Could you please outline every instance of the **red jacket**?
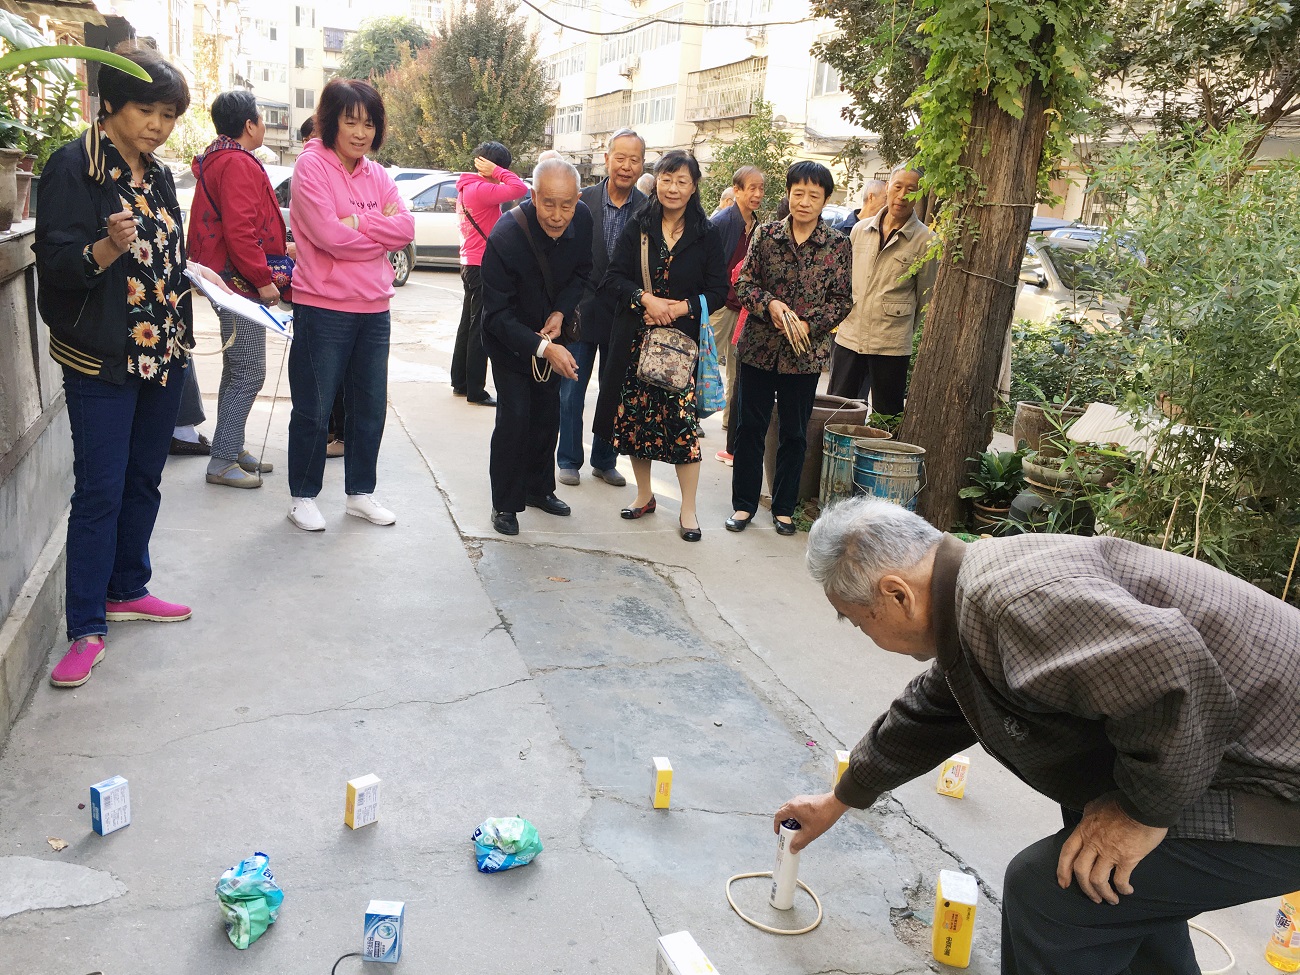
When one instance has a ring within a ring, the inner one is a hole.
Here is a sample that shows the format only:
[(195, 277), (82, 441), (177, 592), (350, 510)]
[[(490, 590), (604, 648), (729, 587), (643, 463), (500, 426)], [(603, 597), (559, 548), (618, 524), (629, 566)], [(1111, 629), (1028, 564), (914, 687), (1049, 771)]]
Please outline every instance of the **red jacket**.
[[(273, 282), (266, 257), (286, 255), (286, 229), (278, 201), (262, 163), (233, 140), (220, 136), (206, 151), (193, 159), (192, 170), (198, 179), (192, 203), (188, 232), (189, 258), (220, 273), (225, 280), (248, 297), (256, 299), (258, 289)], [(233, 279), (236, 275), (251, 287), (250, 291)]]

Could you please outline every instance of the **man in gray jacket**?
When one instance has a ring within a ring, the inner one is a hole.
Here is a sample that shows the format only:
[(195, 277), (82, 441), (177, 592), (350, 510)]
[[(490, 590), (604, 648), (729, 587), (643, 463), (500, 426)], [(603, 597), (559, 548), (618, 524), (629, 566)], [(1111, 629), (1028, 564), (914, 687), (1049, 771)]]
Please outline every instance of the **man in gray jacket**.
[(895, 504), (863, 497), (830, 508), (809, 532), (807, 563), (835, 609), (883, 649), (935, 662), (914, 679), (853, 750), (849, 768), (831, 794), (795, 797), (775, 815), (802, 823), (795, 852), (830, 828), (848, 808), (860, 808), (977, 742), (1029, 785), (1061, 805), (1066, 829), (1026, 847), (1008, 866), (1004, 882), (1002, 971), (1008, 975), (1110, 975), (1121, 972), (1199, 975), (1186, 921), (1200, 913), (1290, 892), (1300, 886), (1300, 611), (1206, 563), (1118, 539), (1038, 534), (961, 543)]
[(903, 166), (891, 173), (884, 207), (872, 219), (858, 221), (849, 233), (853, 251), (853, 309), (837, 329), (832, 355), (829, 393), (848, 398), (871, 397), (873, 411), (890, 417), (902, 414), (913, 336), (937, 274), (937, 261), (927, 259), (915, 273), (911, 267), (924, 259), (935, 235), (916, 215), (914, 196), (918, 192), (920, 173)]
[[(577, 378), (562, 380), (560, 395), (561, 424), (557, 453), (558, 479), (563, 485), (579, 484), (584, 459), (583, 418), (586, 391), (595, 368), (598, 353), (602, 370), (607, 360), (614, 309), (608, 300), (599, 300), (596, 292), (604, 276), (619, 235), (631, 216), (647, 199), (634, 185), (644, 168), (645, 141), (632, 129), (620, 129), (612, 135), (605, 154), (606, 178), (596, 185), (585, 188), (580, 196), (593, 218), (592, 252), (593, 264), (589, 290), (580, 310), (580, 340), (568, 346), (577, 363)], [(624, 486), (627, 480), (616, 468), (616, 455), (610, 443), (593, 435), (591, 458), (594, 476), (614, 486)]]

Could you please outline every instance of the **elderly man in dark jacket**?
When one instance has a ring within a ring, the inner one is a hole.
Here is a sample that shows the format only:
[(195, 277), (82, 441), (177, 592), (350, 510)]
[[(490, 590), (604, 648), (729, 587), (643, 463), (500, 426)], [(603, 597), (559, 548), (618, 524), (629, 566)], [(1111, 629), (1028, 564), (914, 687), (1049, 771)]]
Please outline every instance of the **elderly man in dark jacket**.
[[(592, 216), (592, 272), (589, 291), (580, 308), (580, 338), (568, 346), (578, 364), (576, 379), (561, 381), (561, 424), (557, 454), (560, 483), (578, 485), (584, 460), (583, 419), (586, 392), (599, 354), (601, 369), (608, 360), (612, 322), (616, 312), (607, 296), (599, 296), (595, 290), (603, 279), (619, 235), (631, 216), (646, 202), (646, 196), (636, 189), (635, 182), (642, 172), (645, 152), (644, 140), (632, 129), (617, 130), (611, 137), (605, 155), (606, 179), (581, 191), (581, 198)], [(616, 468), (616, 454), (609, 442), (596, 435), (592, 443), (591, 459), (593, 476), (613, 486), (624, 486), (627, 480)]]
[(885, 650), (936, 661), (912, 682), (856, 747), (834, 793), (792, 799), (775, 815), (802, 823), (796, 851), (828, 829), (849, 807), (861, 808), (977, 741), (1029, 785), (1062, 805), (1065, 829), (1024, 849), (1006, 869), (1003, 906), (1002, 971), (1011, 975), (1112, 975), (1119, 972), (1199, 975), (1186, 921), (1200, 913), (1290, 892), (1300, 886), (1300, 611), (1202, 562), (1122, 540), (1061, 535), (1027, 535), (962, 544), (895, 504), (858, 498), (827, 510), (810, 531), (807, 562), (835, 609)]
[(483, 338), (496, 379), (498, 405), (490, 459), (493, 528), (504, 535), (518, 534), (517, 513), (532, 505), (552, 515), (568, 516), (570, 508), (555, 495), (554, 457), (559, 427), (559, 385), (561, 377), (572, 379), (578, 374), (574, 358), (562, 344), (563, 325), (573, 322), (592, 270), (592, 217), (579, 198), (580, 184), (577, 169), (560, 158), (540, 162), (533, 173), (533, 198), (496, 223), (486, 246), (482, 266), (484, 291)]

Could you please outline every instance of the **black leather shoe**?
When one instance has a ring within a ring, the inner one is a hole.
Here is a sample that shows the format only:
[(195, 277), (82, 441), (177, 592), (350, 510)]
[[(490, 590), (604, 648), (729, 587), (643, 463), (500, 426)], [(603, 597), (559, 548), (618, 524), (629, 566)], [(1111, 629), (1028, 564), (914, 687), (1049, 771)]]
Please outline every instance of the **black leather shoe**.
[(724, 524), (726, 530), (737, 533), (742, 532), (748, 527), (753, 520), (752, 513), (748, 518), (738, 519), (733, 516), (728, 518)]
[(702, 532), (700, 528), (688, 529), (683, 525), (679, 516), (679, 532), (680, 536), (684, 541), (691, 542), (699, 542), (702, 538)]
[(492, 525), (497, 532), (504, 535), (514, 536), (519, 534), (517, 515), (513, 512), (506, 512), (492, 511)]
[(530, 507), (534, 507), (544, 511), (549, 514), (560, 516), (567, 516), (571, 514), (571, 508), (552, 493), (545, 496), (527, 496), (526, 505)]
[(630, 507), (621, 509), (620, 515), (623, 519), (632, 520), (638, 519), (645, 515), (654, 513), (657, 509), (657, 499), (652, 495), (651, 499), (644, 505), (640, 507)]
[(497, 404), (497, 400), (490, 395), (489, 395), (481, 399), (467, 399), (467, 402), (473, 405), (496, 408)]
[(198, 442), (180, 440), (174, 437), (171, 440), (169, 451), (170, 455), (193, 456), (209, 456), (211, 443), (206, 436), (200, 433)]
[(773, 515), (773, 523), (779, 535), (787, 536), (791, 536), (795, 534), (797, 530), (793, 522), (783, 522), (778, 519), (777, 516)]

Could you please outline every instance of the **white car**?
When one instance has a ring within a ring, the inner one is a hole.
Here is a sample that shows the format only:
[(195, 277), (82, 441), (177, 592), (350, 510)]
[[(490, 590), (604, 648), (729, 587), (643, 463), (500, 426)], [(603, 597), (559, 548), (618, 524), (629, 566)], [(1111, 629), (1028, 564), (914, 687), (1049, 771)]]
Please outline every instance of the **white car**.
[(397, 167), (388, 167), (387, 171), (393, 180), (397, 184), (423, 178), (429, 175), (448, 175), (450, 171), (442, 170), (409, 168)]
[(414, 262), (415, 266), (428, 266), (458, 268), (460, 264), (460, 234), (457, 210), (457, 183), (460, 173), (434, 173), (415, 180), (407, 180), (397, 183), (398, 190), (413, 215), (415, 225)]

